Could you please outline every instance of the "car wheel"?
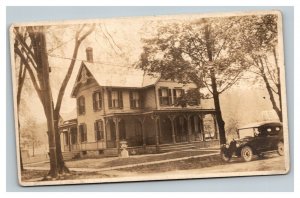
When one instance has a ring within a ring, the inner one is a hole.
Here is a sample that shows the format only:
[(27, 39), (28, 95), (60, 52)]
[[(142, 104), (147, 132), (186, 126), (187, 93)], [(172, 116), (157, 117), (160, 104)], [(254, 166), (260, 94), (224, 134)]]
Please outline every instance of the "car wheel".
[(277, 149), (277, 151), (280, 156), (284, 155), (284, 146), (283, 142), (279, 142), (277, 146), (278, 146)]
[(221, 159), (225, 162), (229, 162), (231, 158), (232, 157), (228, 157), (222, 150), (221, 152)]
[(252, 160), (253, 155), (253, 151), (252, 150), (249, 146), (244, 146), (246, 147), (243, 147), (241, 151), (241, 155), (244, 160), (244, 161), (248, 162)]

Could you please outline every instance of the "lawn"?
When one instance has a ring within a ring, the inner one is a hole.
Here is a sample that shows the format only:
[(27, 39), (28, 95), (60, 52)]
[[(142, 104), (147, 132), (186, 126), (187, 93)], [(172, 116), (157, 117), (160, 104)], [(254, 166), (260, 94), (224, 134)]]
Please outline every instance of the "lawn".
[(147, 162), (151, 162), (164, 160), (180, 158), (185, 157), (190, 157), (200, 155), (214, 153), (211, 151), (178, 151), (176, 152), (169, 153), (163, 154), (154, 154), (143, 156), (144, 155), (138, 156), (134, 156), (127, 158), (121, 158), (113, 157), (115, 158), (89, 159), (82, 159), (69, 161), (67, 162), (67, 166), (71, 168), (103, 168), (120, 166), (134, 164), (138, 164)]
[[(116, 175), (105, 174), (97, 172), (82, 172), (70, 171), (70, 174), (66, 175), (60, 176), (58, 180), (66, 180), (85, 179), (93, 179), (106, 178), (115, 177)], [(31, 181), (46, 181), (45, 176), (47, 175), (48, 171), (42, 170), (24, 170), (21, 175), (22, 181), (30, 182)]]
[(219, 155), (212, 155), (214, 156), (209, 156), (198, 158), (200, 157), (194, 157), (187, 159), (156, 164), (148, 165), (143, 165), (136, 167), (119, 169), (122, 171), (134, 172), (139, 173), (154, 173), (171, 171), (178, 170), (183, 170), (196, 169), (227, 164), (220, 159)]

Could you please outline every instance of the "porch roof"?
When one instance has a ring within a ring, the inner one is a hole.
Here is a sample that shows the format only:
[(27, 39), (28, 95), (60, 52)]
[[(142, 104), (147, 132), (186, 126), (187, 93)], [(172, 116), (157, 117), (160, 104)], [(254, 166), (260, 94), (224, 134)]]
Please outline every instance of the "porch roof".
[(194, 109), (188, 108), (181, 108), (179, 109), (169, 109), (153, 110), (138, 112), (125, 112), (111, 113), (104, 116), (104, 117), (109, 118), (107, 117), (124, 116), (135, 116), (153, 114), (157, 114), (155, 115), (166, 113), (200, 113), (209, 114), (213, 114), (215, 113), (215, 109), (208, 109), (192, 108)]

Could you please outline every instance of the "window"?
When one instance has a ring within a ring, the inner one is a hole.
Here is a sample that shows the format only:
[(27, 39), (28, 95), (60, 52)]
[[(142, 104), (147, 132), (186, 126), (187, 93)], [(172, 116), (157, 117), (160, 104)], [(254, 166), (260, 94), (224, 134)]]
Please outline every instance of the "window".
[(176, 102), (178, 98), (182, 96), (184, 94), (184, 90), (179, 88), (175, 88), (174, 90), (173, 88), (173, 94), (174, 102)]
[(81, 75), (81, 80), (84, 84), (85, 83), (87, 82), (87, 72), (85, 67), (83, 67)]
[(122, 91), (116, 90), (109, 90), (108, 93), (108, 103), (110, 108), (123, 108), (123, 104)]
[(130, 108), (132, 109), (141, 108), (142, 106), (142, 98), (140, 93), (136, 91), (130, 91)]
[(165, 88), (160, 88), (159, 91), (159, 97), (160, 105), (171, 105), (172, 103), (171, 89)]
[(77, 144), (77, 127), (72, 127), (71, 130), (71, 144)]
[(98, 141), (104, 139), (103, 130), (104, 126), (103, 128), (103, 121), (101, 120), (96, 120), (94, 124), (95, 134), (95, 140)]
[(80, 124), (79, 126), (80, 140), (81, 144), (83, 142), (85, 142), (87, 141), (87, 137), (86, 124)]
[(77, 102), (78, 114), (81, 115), (85, 113), (85, 100), (84, 96), (80, 96), (77, 100)]
[(99, 91), (95, 92), (93, 94), (93, 107), (94, 111), (100, 110), (102, 107), (102, 101), (101, 92)]

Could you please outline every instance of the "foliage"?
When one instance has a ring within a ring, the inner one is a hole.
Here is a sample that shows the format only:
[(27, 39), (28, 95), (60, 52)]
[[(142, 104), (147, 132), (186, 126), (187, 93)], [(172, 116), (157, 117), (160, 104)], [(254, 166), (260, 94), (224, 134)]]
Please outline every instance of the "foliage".
[(188, 106), (186, 105), (193, 106), (198, 105), (200, 102), (200, 98), (201, 98), (205, 97), (199, 91), (199, 89), (190, 89), (185, 92), (183, 92), (181, 96), (177, 98), (175, 102), (175, 106), (181, 106), (183, 108)]
[[(278, 61), (278, 29), (277, 25), (278, 23), (278, 15), (264, 15), (255, 21), (251, 21), (251, 25), (252, 29), (247, 35), (245, 39), (244, 46), (245, 53), (247, 54), (248, 60), (247, 60), (251, 66), (249, 71), (255, 74), (259, 77), (258, 80), (262, 81), (265, 85), (268, 92), (271, 103), (273, 108), (277, 114), (279, 119), (282, 121), (281, 93), (280, 74), (280, 67)], [(276, 101), (278, 98), (278, 102)]]
[(185, 83), (192, 81), (200, 88), (206, 86), (212, 94), (210, 70), (213, 69), (216, 76), (218, 92), (221, 93), (230, 87), (239, 80), (245, 68), (249, 66), (244, 59), (242, 52), (242, 43), (240, 42), (244, 34), (243, 29), (240, 28), (242, 20), (238, 17), (226, 17), (224, 18), (211, 18), (196, 20), (190, 23), (173, 23), (160, 27), (157, 35), (153, 38), (143, 40), (144, 46), (140, 66), (141, 68), (150, 72), (160, 72), (163, 78), (175, 80)]

